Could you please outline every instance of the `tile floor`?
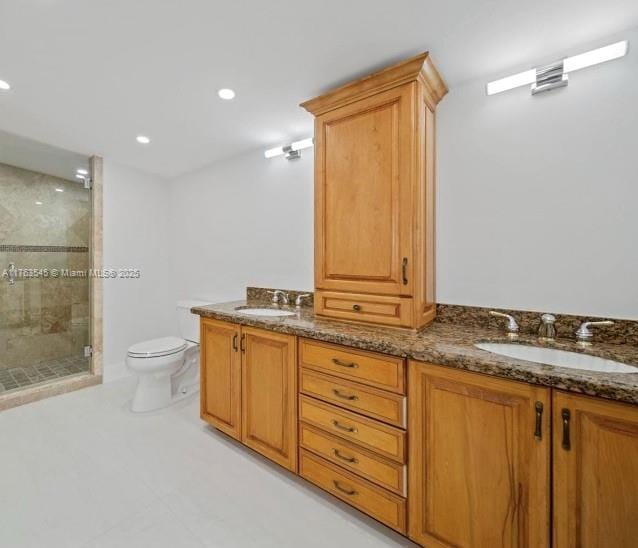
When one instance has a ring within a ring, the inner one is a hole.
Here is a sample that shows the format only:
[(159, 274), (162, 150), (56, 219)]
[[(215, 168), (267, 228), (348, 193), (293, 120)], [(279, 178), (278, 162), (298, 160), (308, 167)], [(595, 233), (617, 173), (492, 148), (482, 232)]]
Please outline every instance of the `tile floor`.
[(81, 356), (74, 356), (39, 363), (34, 365), (10, 367), (8, 368), (0, 367), (0, 393), (18, 389), (60, 378), (89, 371), (89, 359)]
[(117, 547), (152, 548), (228, 547), (255, 548), (384, 547), (415, 546), (402, 537), (218, 433), (199, 420), (197, 397), (169, 409), (143, 416), (130, 414), (126, 407), (135, 384), (128, 378), (0, 412), (0, 546), (15, 548)]

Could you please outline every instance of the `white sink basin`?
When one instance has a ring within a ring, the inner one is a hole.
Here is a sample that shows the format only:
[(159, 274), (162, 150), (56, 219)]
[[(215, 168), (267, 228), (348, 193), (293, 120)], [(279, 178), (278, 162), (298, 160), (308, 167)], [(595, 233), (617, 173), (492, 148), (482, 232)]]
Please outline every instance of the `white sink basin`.
[(255, 316), (282, 317), (294, 316), (296, 314), (294, 312), (288, 311), (269, 308), (243, 308), (245, 309), (238, 308), (237, 311), (244, 314)]
[(611, 373), (638, 373), (638, 368), (618, 362), (585, 354), (549, 348), (545, 348), (526, 345), (499, 343), (476, 343), (477, 348), (508, 357), (543, 364), (573, 369)]

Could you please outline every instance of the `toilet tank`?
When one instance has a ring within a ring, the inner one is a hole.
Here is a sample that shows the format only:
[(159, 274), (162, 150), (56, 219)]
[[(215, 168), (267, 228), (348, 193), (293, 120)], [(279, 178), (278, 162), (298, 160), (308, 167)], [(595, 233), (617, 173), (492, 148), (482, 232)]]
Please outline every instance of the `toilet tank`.
[(185, 300), (177, 302), (177, 311), (180, 335), (184, 339), (192, 342), (199, 343), (200, 339), (199, 320), (199, 316), (191, 313), (190, 308), (197, 306), (204, 306), (212, 303), (196, 300)]

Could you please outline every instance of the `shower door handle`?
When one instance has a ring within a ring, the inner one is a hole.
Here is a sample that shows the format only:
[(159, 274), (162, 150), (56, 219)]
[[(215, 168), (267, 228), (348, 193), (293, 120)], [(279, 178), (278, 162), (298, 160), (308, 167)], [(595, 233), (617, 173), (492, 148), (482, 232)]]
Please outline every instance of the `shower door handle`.
[(9, 284), (14, 285), (16, 281), (17, 277), (18, 271), (14, 263), (10, 263), (7, 270), (6, 269)]

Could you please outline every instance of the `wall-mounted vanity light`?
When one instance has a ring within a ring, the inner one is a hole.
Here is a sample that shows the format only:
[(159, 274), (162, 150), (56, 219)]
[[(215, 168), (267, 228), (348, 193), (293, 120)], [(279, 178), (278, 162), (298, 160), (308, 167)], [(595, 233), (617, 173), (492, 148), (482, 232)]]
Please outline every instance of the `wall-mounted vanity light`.
[(625, 40), (577, 55), (540, 67), (526, 71), (488, 83), (486, 87), (487, 95), (491, 95), (525, 85), (531, 85), (531, 93), (535, 94), (568, 85), (568, 73), (625, 56), (628, 50), (628, 41)]
[(286, 159), (290, 160), (299, 159), (301, 155), (300, 151), (306, 148), (312, 147), (314, 142), (313, 138), (308, 138), (302, 140), (293, 142), (288, 145), (283, 145), (266, 150), (264, 154), (265, 158), (270, 158), (282, 155), (284, 155)]

